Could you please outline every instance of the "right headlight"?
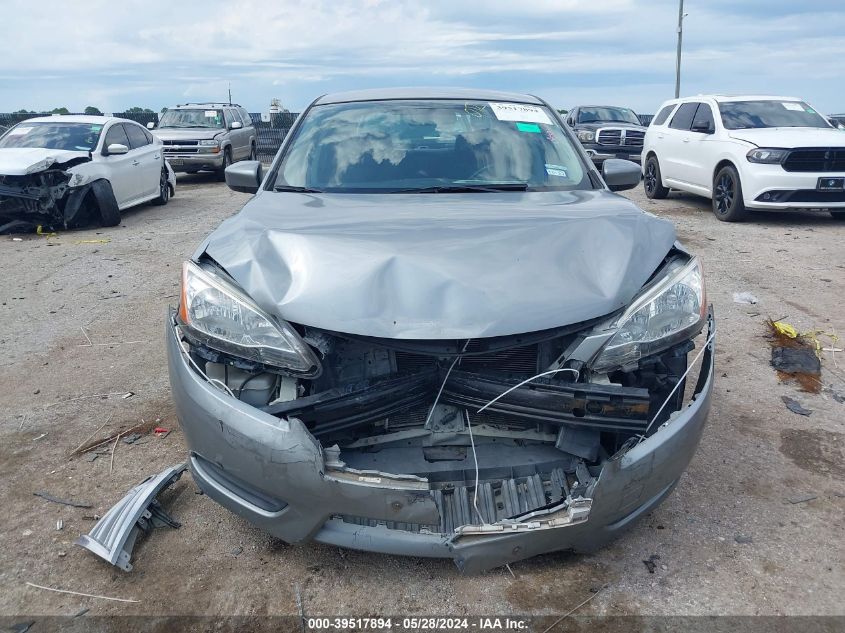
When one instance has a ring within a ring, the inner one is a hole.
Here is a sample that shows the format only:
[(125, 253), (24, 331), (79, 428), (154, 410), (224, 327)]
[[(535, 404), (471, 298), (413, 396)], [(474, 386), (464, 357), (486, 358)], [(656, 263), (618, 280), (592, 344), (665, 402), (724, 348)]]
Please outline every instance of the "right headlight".
[(582, 142), (591, 142), (595, 140), (595, 132), (591, 130), (581, 130), (577, 132), (578, 139)]
[(186, 329), (186, 335), (210, 348), (241, 358), (286, 370), (293, 374), (310, 377), (318, 375), (321, 369), (319, 361), (309, 347), (289, 324), (275, 318), (261, 309), (240, 289), (222, 277), (189, 261), (183, 264), (182, 290), (179, 312), (179, 320)]
[(625, 312), (606, 328), (617, 330), (590, 365), (593, 371), (604, 372), (623, 367), (692, 337), (703, 327), (706, 319), (706, 292), (701, 264), (697, 258), (693, 258), (688, 262), (669, 263), (662, 278), (639, 295)]
[(204, 139), (206, 140), (201, 140), (197, 143), (201, 146), (211, 146), (215, 147), (218, 146), (218, 141), (213, 139)]
[(752, 163), (771, 164), (777, 164), (782, 162), (789, 152), (791, 150), (779, 148), (756, 148), (749, 151), (746, 155), (748, 161)]

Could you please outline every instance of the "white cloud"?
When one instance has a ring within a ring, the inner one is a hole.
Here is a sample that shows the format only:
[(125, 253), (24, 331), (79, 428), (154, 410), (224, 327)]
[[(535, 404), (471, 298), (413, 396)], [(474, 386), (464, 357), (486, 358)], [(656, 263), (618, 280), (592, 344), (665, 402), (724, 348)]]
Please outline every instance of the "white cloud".
[[(78, 109), (94, 98), (104, 110), (144, 104), (154, 108), (186, 98), (220, 98), (229, 81), (255, 110), (276, 96), (297, 109), (316, 93), (358, 86), (446, 83), (532, 90), (543, 95), (592, 95), (588, 101), (620, 101), (648, 112), (673, 90), (676, 0), (534, 0), (517, 4), (511, 0), (464, 1), (360, 0), (286, 0), (269, 3), (261, 0), (207, 0), (200, 2), (88, 0), (71, 5), (57, 0), (13, 0), (3, 6), (8, 25), (4, 41), (4, 80), (0, 88), (0, 109), (51, 107), (64, 99)], [(796, 14), (788, 3), (778, 0), (752, 7), (718, 0), (686, 4), (683, 91), (786, 92), (805, 95), (824, 109), (845, 109), (840, 89), (831, 83), (839, 59), (845, 57), (845, 10), (808, 11)]]

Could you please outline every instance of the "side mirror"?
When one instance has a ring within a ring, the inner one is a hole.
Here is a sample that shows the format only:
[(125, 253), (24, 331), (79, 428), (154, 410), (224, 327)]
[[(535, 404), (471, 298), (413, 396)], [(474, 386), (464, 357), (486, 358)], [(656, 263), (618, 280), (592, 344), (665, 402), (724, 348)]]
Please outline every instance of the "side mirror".
[(236, 129), (240, 129), (244, 126), (243, 125), (240, 121), (235, 121), (231, 123), (230, 128), (231, 129), (235, 130)]
[(631, 189), (639, 185), (641, 178), (641, 166), (634, 162), (628, 160), (616, 159), (607, 159), (603, 162), (602, 169), (602, 175), (605, 182), (611, 191), (621, 191)]
[(148, 122), (146, 125), (147, 129), (151, 130), (155, 129), (156, 124), (153, 122)]
[(126, 145), (120, 144), (115, 143), (108, 146), (106, 150), (105, 155), (123, 155), (128, 153), (129, 149)]
[(230, 189), (238, 192), (254, 194), (258, 191), (263, 177), (263, 171), (261, 161), (241, 161), (228, 166), (225, 171), (225, 180)]

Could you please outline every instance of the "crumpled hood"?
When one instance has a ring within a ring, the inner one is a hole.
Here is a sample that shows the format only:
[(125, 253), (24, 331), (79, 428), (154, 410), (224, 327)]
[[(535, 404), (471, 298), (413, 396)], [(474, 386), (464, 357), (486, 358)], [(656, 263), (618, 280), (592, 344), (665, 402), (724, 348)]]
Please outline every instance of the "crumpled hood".
[(88, 159), (90, 154), (86, 151), (75, 151), (39, 148), (0, 148), (0, 175), (26, 175), (36, 173), (44, 170), (55, 164), (61, 165), (73, 161), (79, 161), (79, 159)]
[(208, 252), (263, 309), (286, 320), (338, 332), (399, 339), (455, 339), (489, 337), (543, 330), (606, 315), (628, 304), (676, 241), (673, 224), (644, 212), (623, 197), (604, 191), (455, 194), (310, 194), (261, 192), (208, 237), (195, 256)]
[(209, 129), (207, 128), (163, 128), (151, 130), (151, 133), (158, 138), (163, 141), (200, 140), (213, 139), (217, 136), (223, 134), (226, 130), (218, 128)]
[(783, 127), (779, 128), (761, 128), (734, 130), (730, 131), (730, 137), (751, 143), (759, 147), (787, 148), (804, 147), (827, 147), (832, 146), (841, 147), (845, 146), (845, 133), (839, 129), (813, 128), (800, 128)]

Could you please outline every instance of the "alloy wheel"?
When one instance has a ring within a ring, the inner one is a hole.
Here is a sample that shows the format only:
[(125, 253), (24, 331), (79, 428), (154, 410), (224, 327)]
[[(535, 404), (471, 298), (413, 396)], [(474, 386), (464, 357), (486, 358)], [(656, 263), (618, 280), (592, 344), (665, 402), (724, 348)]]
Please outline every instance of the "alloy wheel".
[(727, 213), (732, 208), (735, 194), (735, 184), (732, 176), (728, 173), (723, 173), (718, 180), (715, 191), (716, 203), (717, 209), (719, 213), (723, 214)]

